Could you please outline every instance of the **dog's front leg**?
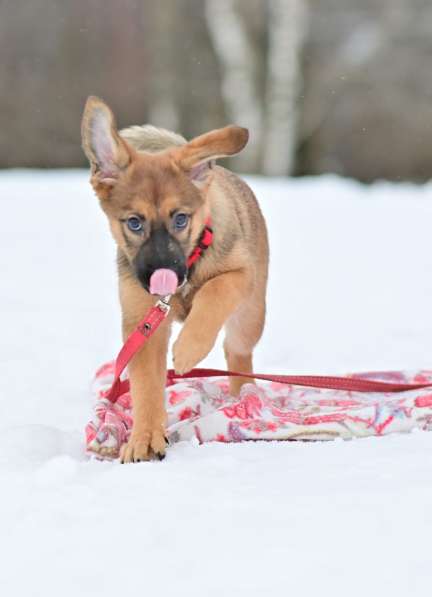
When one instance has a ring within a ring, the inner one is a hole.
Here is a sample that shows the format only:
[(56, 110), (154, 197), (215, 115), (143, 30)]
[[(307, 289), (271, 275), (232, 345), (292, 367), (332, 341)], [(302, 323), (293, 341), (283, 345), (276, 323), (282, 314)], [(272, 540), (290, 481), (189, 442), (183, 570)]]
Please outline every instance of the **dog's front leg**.
[(173, 356), (174, 368), (178, 374), (183, 374), (189, 371), (205, 358), (212, 348), (219, 332), (228, 318), (236, 309), (246, 297), (250, 291), (250, 276), (246, 270), (237, 270), (218, 275), (204, 284), (194, 297), (191, 310), (185, 321), (183, 328), (173, 347)]
[[(133, 358), (128, 367), (130, 380), (134, 422), (130, 438), (128, 442), (121, 451), (121, 463), (137, 462), (155, 457), (159, 459), (164, 459), (166, 444), (165, 434), (166, 414), (164, 403), (164, 395), (166, 380), (166, 360), (169, 336), (170, 322), (165, 320), (137, 354)], [(124, 323), (124, 332), (126, 336), (134, 329), (136, 324)]]

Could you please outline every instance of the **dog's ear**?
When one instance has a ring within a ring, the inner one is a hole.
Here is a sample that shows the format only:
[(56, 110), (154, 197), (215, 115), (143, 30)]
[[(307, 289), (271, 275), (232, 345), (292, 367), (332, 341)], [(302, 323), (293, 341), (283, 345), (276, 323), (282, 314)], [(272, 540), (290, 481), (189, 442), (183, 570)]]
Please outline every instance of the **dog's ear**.
[(111, 186), (115, 184), (120, 174), (129, 164), (131, 160), (131, 151), (124, 140), (118, 135), (114, 116), (110, 108), (100, 99), (91, 95), (87, 100), (82, 119), (82, 145), (85, 153), (90, 162), (93, 176), (96, 183)]
[(208, 181), (213, 162), (218, 158), (231, 156), (240, 152), (248, 142), (249, 134), (247, 129), (237, 126), (232, 125), (224, 128), (214, 130), (195, 138), (186, 144), (174, 150), (175, 158), (180, 167), (187, 173), (193, 183), (202, 188)]

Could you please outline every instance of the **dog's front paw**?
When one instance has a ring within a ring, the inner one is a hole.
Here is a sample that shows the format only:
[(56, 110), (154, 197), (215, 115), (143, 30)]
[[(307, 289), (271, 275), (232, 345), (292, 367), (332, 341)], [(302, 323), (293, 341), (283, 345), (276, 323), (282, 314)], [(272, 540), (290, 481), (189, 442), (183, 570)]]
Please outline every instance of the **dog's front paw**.
[(140, 431), (133, 431), (128, 442), (122, 448), (120, 454), (120, 459), (121, 463), (127, 463), (145, 461), (154, 458), (161, 460), (165, 458), (165, 453), (167, 441), (163, 431), (159, 429), (158, 430)]
[(194, 334), (184, 327), (175, 343), (173, 347), (173, 360), (174, 368), (177, 374), (181, 375), (186, 373), (195, 367), (200, 361), (204, 359), (213, 347), (216, 338), (207, 338), (201, 333), (200, 335)]

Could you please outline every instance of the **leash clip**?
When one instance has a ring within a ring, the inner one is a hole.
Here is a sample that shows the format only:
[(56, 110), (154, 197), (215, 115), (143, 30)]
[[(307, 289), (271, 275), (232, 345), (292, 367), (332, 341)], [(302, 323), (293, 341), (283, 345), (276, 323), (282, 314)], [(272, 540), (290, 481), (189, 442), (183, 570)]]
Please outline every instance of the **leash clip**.
[(160, 297), (155, 306), (165, 313), (166, 313), (167, 315), (170, 310), (171, 306), (169, 303), (170, 299), (171, 299), (171, 295), (167, 295), (163, 297)]

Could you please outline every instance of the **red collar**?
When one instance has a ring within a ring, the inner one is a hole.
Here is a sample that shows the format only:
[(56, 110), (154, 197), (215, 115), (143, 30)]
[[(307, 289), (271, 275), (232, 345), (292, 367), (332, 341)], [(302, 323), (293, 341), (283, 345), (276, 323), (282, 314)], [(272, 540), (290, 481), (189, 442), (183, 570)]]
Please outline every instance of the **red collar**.
[(204, 228), (200, 236), (197, 244), (192, 252), (189, 256), (187, 260), (187, 265), (188, 269), (198, 260), (206, 249), (212, 244), (213, 240), (213, 231), (211, 225), (211, 218), (209, 217), (206, 221)]

